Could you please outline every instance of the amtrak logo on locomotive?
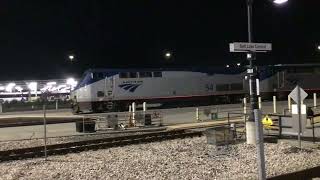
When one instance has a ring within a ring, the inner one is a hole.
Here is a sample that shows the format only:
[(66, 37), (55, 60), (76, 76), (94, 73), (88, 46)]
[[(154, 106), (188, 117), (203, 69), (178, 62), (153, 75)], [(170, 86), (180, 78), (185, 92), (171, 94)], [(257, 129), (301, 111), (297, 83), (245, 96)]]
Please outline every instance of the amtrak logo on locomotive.
[(141, 84), (142, 86), (143, 81), (124, 81), (123, 84), (120, 84), (119, 87), (125, 90), (130, 92), (134, 92)]

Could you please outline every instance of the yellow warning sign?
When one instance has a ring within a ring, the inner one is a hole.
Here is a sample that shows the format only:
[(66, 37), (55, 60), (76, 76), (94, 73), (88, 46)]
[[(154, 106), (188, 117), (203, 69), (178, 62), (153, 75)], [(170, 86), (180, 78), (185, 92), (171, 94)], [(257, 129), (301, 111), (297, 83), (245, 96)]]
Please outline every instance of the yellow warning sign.
[(265, 128), (270, 128), (273, 124), (273, 122), (271, 118), (267, 115), (263, 118), (262, 122)]

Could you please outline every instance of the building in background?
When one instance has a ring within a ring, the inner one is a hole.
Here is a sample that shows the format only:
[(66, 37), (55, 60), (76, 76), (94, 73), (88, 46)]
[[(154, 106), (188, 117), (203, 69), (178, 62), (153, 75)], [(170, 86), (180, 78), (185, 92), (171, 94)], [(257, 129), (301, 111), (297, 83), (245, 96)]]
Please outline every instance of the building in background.
[(70, 78), (66, 79), (62, 79), (40, 80), (34, 80), (12, 81), (0, 81), (0, 101), (10, 101), (14, 100), (21, 101), (34, 101), (40, 98), (45, 96), (49, 101), (57, 99), (65, 100), (69, 99), (69, 95), (72, 90), (77, 86), (78, 82), (75, 78)]

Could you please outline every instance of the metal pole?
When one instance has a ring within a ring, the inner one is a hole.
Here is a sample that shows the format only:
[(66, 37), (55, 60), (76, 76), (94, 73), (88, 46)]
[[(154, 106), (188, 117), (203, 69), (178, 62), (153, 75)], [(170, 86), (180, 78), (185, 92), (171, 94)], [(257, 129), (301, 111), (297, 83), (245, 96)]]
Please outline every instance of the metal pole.
[[(249, 116), (247, 123), (246, 121), (246, 126), (247, 144), (254, 144), (256, 143), (255, 138), (255, 124), (254, 109), (258, 109), (258, 105), (257, 92), (256, 82), (258, 78), (256, 78), (256, 69), (253, 65), (252, 58), (248, 58), (249, 62), (249, 69), (250, 69), (254, 72), (249, 74), (249, 82), (250, 94), (251, 112)], [(252, 10), (253, 0), (247, 0), (247, 7), (248, 27), (248, 41), (250, 44), (253, 40), (252, 33)]]
[(314, 103), (314, 108), (316, 108), (317, 104), (317, 97), (316, 93), (313, 93)]
[(132, 121), (134, 127), (135, 125), (135, 119), (136, 105), (134, 101), (132, 104)]
[(291, 99), (289, 95), (288, 96), (288, 109), (290, 113), (291, 111)]
[(244, 107), (243, 112), (245, 115), (247, 112), (247, 106), (246, 108), (247, 104), (247, 101), (245, 97), (243, 100), (244, 105), (243, 109)]
[(276, 103), (276, 96), (273, 96), (273, 113), (276, 113), (277, 112)]
[(196, 119), (198, 123), (199, 121), (199, 108), (196, 108)]
[(58, 99), (56, 99), (56, 110), (58, 110)]
[(255, 120), (256, 126), (256, 136), (257, 152), (257, 156), (259, 176), (259, 180), (265, 180), (266, 178), (265, 162), (264, 151), (263, 136), (263, 132), (261, 120), (261, 114), (260, 110), (256, 109), (254, 109)]
[(45, 160), (47, 160), (47, 137), (46, 122), (46, 106), (44, 103), (43, 107), (44, 119), (43, 117), (44, 123), (44, 150)]
[(299, 128), (298, 135), (299, 147), (301, 150), (301, 99), (300, 88), (298, 85), (298, 108), (297, 106), (298, 110), (298, 122)]
[(258, 97), (259, 108), (261, 111), (262, 106), (262, 102), (260, 101), (262, 101), (261, 98), (262, 97)]
[(143, 102), (143, 121), (144, 119), (143, 125), (145, 125), (145, 120), (147, 107), (146, 102)]
[(85, 133), (85, 117), (83, 115), (83, 125), (82, 129), (83, 127), (82, 132)]

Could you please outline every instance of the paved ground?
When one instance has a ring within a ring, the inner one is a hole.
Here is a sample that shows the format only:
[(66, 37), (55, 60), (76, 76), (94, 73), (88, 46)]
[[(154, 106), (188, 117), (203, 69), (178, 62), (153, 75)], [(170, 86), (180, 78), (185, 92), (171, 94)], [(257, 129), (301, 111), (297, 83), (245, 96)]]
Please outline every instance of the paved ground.
[[(169, 109), (151, 110), (147, 112), (149, 113), (160, 112), (163, 116), (163, 123), (167, 125), (171, 125), (185, 123), (192, 123), (196, 122), (196, 107), (189, 107), (187, 108), (179, 108)], [(29, 126), (6, 128), (2, 128), (0, 132), (0, 141), (11, 140), (24, 139), (28, 139), (43, 136), (43, 126), (41, 125), (39, 126)], [(210, 109), (212, 113), (218, 111), (219, 118), (223, 117), (227, 117), (229, 111), (230, 112), (239, 113), (243, 112), (242, 104), (226, 104), (222, 105), (203, 107), (199, 107), (199, 116), (200, 120), (209, 120), (211, 117), (204, 115), (204, 109)], [(62, 124), (47, 125), (48, 133), (48, 137), (59, 136), (74, 135), (78, 134), (75, 130), (75, 123), (66, 123)], [(26, 112), (4, 113), (0, 115), (0, 120), (2, 118), (15, 117), (40, 117), (44, 115), (40, 111), (34, 111), (30, 112)], [(70, 110), (66, 109), (57, 111), (53, 110), (48, 111), (47, 117), (73, 117)], [(273, 109), (272, 102), (263, 102), (262, 107), (263, 113), (272, 113)], [(281, 102), (277, 102), (277, 112), (280, 113), (282, 112), (284, 108), (287, 108), (287, 104), (286, 100)], [(305, 102), (309, 105), (312, 105), (313, 100), (308, 100)], [(239, 116), (239, 114), (233, 114), (229, 116)], [(129, 113), (120, 113), (125, 116)], [(99, 115), (108, 115), (106, 113)]]

